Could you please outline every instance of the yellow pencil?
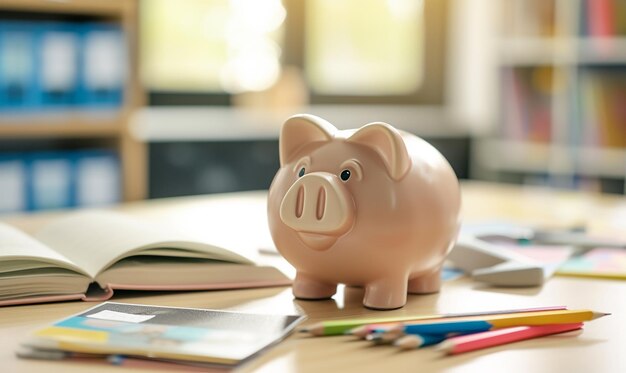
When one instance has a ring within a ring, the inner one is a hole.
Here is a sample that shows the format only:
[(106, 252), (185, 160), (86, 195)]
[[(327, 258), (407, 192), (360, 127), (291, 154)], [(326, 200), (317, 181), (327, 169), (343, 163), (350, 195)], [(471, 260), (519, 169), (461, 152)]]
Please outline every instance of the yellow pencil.
[(554, 324), (569, 324), (590, 321), (610, 314), (597, 312), (589, 310), (557, 310), (553, 311), (549, 311), (503, 315), (499, 315), (487, 316), (469, 320), (449, 321), (434, 321), (436, 322), (420, 321), (400, 324), (384, 332), (397, 337), (398, 332), (402, 332), (406, 334), (435, 334), (458, 333), (473, 333), (496, 329), (518, 326), (532, 326)]
[(559, 324), (568, 324), (594, 320), (604, 316), (610, 315), (610, 313), (605, 313), (588, 310), (557, 310), (553, 311), (549, 311), (512, 315), (501, 315), (485, 317), (483, 320), (488, 321), (492, 324), (494, 328), (500, 328), (523, 325), (536, 325)]

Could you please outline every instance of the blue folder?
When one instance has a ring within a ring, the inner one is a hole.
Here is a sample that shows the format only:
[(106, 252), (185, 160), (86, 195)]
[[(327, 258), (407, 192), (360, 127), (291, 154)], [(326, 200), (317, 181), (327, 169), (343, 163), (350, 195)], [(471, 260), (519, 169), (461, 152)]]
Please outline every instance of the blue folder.
[(14, 153), (0, 153), (0, 214), (23, 211), (28, 208), (27, 185), (28, 174), (26, 164), (23, 155)]
[(119, 25), (100, 23), (87, 23), (81, 27), (81, 45), (80, 84), (79, 89), (82, 105), (91, 108), (112, 108), (122, 106), (124, 87), (128, 70), (127, 44), (123, 33)]
[(72, 207), (74, 198), (74, 183), (70, 152), (54, 152), (40, 152), (30, 153), (24, 157), (26, 158), (28, 167), (28, 182), (27, 186), (28, 194), (28, 206), (29, 210), (37, 210), (56, 209)]
[(38, 86), (41, 97), (42, 109), (68, 109), (79, 105), (79, 90), (80, 42), (79, 27), (76, 23), (38, 22), (37, 29), (39, 34), (37, 52)]
[(23, 111), (31, 109), (40, 105), (37, 85), (38, 77), (37, 61), (36, 59), (38, 47), (36, 24), (31, 22), (24, 22), (1, 20), (0, 25), (0, 111)]
[(109, 150), (85, 150), (74, 153), (73, 158), (73, 168), (75, 187), (74, 204), (77, 206), (98, 206), (107, 205), (119, 202), (121, 199), (121, 171), (120, 162), (116, 152)]

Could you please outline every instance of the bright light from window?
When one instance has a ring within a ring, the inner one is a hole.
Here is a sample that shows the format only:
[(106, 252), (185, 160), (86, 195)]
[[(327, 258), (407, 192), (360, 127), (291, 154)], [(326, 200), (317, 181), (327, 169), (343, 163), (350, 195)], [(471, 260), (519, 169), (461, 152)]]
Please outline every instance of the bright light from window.
[(306, 53), (305, 60), (307, 77), (312, 88), (316, 93), (343, 95), (396, 95), (414, 93), (421, 84), (423, 76), (423, 2), (418, 0), (317, 0), (307, 1), (306, 14)]
[(141, 30), (141, 68), (143, 81), (148, 88), (155, 90), (180, 91), (222, 91), (235, 92), (266, 89), (275, 83), (280, 74), (280, 64), (282, 28), (285, 17), (285, 10), (280, 0), (186, 0), (182, 1), (160, 0), (143, 0)]

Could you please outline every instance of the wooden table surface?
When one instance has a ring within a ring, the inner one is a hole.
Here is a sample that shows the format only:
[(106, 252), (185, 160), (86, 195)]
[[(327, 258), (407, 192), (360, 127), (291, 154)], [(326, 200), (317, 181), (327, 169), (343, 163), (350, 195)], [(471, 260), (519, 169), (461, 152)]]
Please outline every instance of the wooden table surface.
[[(626, 372), (626, 281), (555, 277), (541, 287), (516, 289), (490, 288), (465, 278), (445, 282), (440, 293), (422, 296), (410, 295), (405, 308), (391, 311), (373, 311), (361, 307), (362, 290), (342, 287), (331, 301), (299, 301), (293, 299), (290, 287), (245, 290), (175, 293), (124, 293), (115, 295), (114, 301), (133, 303), (264, 312), (304, 312), (308, 317), (303, 326), (322, 320), (367, 316), (392, 316), (474, 311), (557, 305), (608, 312), (613, 314), (586, 324), (583, 332), (576, 336), (557, 335), (445, 358), (431, 348), (402, 352), (390, 347), (372, 347), (367, 343), (343, 336), (314, 338), (296, 332), (279, 344), (237, 369), (242, 372), (437, 372)], [(466, 222), (502, 220), (559, 227), (584, 224), (591, 232), (626, 239), (626, 198), (471, 182), (463, 185), (463, 215)], [(259, 247), (272, 245), (265, 224), (264, 192), (251, 192), (224, 195), (185, 197), (134, 203), (118, 207), (132, 214), (171, 225), (199, 236)], [(97, 372), (107, 370), (121, 372), (125, 368), (68, 361), (60, 362), (20, 360), (14, 354), (20, 342), (32, 331), (95, 305), (84, 301), (0, 308), (0, 372)], [(1, 219), (31, 232), (63, 212), (5, 217)], [(278, 266), (290, 275), (294, 270), (277, 255), (266, 254), (261, 260)], [(246, 234), (238, 233), (236, 227), (246, 228)]]

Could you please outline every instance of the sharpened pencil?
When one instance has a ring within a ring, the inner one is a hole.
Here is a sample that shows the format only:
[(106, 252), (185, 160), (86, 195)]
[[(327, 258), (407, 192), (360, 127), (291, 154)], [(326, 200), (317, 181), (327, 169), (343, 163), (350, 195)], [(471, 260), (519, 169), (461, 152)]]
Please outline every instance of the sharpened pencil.
[(534, 326), (522, 326), (499, 329), (480, 333), (455, 337), (449, 339), (436, 346), (438, 350), (450, 355), (463, 353), (485, 348), (511, 343), (518, 341), (524, 340), (581, 329), (584, 323), (573, 323), (571, 324), (558, 324)]
[(400, 331), (406, 334), (436, 334), (459, 333), (476, 333), (496, 329), (518, 326), (530, 326), (554, 324), (569, 324), (590, 321), (610, 314), (584, 310), (556, 310), (550, 311), (504, 315), (491, 316), (487, 316), (480, 319), (470, 320), (462, 320), (435, 322), (427, 322), (405, 323), (385, 331), (394, 335)]

